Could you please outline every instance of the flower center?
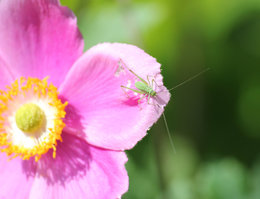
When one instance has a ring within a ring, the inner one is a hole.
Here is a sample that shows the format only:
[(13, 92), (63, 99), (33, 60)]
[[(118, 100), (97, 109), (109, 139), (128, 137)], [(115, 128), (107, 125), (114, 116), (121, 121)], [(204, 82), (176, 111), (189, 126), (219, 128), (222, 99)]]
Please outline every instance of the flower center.
[(17, 127), (24, 132), (31, 133), (32, 133), (36, 132), (39, 128), (41, 128), (44, 118), (44, 113), (39, 106), (36, 105), (32, 103), (28, 103), (21, 106), (17, 111), (15, 117)]
[(51, 149), (53, 154), (54, 159), (56, 156), (56, 150), (57, 140), (62, 141), (61, 134), (65, 125), (62, 119), (66, 116), (65, 108), (68, 103), (62, 103), (58, 96), (58, 92), (56, 87), (48, 83), (46, 77), (42, 80), (35, 78), (21, 78), (20, 80), (16, 80), (11, 86), (7, 86), (7, 91), (0, 91), (0, 151), (6, 153), (11, 159), (17, 157), (17, 156), (27, 160), (34, 156), (36, 162), (46, 153)]

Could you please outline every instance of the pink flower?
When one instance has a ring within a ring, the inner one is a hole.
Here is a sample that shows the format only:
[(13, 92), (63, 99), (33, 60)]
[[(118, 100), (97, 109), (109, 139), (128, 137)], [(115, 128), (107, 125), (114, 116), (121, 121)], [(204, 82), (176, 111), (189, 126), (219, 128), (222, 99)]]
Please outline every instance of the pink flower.
[[(83, 55), (83, 41), (80, 33), (76, 25), (76, 19), (72, 12), (59, 4), (59, 0), (0, 0), (0, 87), (1, 91), (0, 96), (0, 178), (1, 182), (0, 193), (0, 199), (40, 199), (67, 198), (112, 199), (119, 198), (128, 190), (128, 177), (124, 166), (127, 160), (124, 150), (132, 148), (137, 142), (145, 136), (147, 131), (163, 112), (163, 108), (169, 100), (169, 93), (163, 85), (160, 73), (160, 64), (153, 58), (137, 47), (125, 44), (100, 44), (90, 49)], [(128, 69), (130, 68), (145, 79), (148, 74), (155, 78), (158, 95), (150, 100), (155, 106), (147, 104), (147, 98), (138, 103), (140, 96), (130, 90), (123, 92), (121, 85), (133, 87), (136, 78)]]

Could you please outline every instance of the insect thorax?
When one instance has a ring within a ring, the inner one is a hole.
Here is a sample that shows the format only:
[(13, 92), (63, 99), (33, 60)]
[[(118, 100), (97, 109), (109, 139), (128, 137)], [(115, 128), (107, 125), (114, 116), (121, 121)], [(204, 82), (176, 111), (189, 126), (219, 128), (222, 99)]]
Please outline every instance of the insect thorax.
[(156, 96), (157, 94), (155, 90), (154, 92), (153, 88), (150, 92), (151, 97), (152, 96)]

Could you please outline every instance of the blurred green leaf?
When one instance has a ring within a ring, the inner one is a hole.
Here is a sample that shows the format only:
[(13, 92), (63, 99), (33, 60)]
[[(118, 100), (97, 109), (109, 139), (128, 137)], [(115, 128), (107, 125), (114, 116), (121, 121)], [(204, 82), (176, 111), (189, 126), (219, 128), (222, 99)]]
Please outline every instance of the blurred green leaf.
[(259, 184), (260, 186), (260, 162), (258, 159), (258, 162), (256, 162), (253, 168), (250, 176), (251, 182), (251, 188), (250, 186), (251, 190), (251, 193), (249, 199), (259, 199), (260, 193)]
[(239, 110), (240, 116), (247, 133), (250, 135), (256, 136), (260, 137), (260, 85), (254, 84), (248, 88), (248, 89), (241, 93), (241, 95), (239, 103)]
[(203, 199), (243, 199), (247, 199), (246, 186), (246, 172), (244, 167), (237, 161), (233, 159), (223, 159), (225, 160), (215, 161), (202, 166), (198, 173), (196, 184), (197, 189), (199, 194), (198, 198)]

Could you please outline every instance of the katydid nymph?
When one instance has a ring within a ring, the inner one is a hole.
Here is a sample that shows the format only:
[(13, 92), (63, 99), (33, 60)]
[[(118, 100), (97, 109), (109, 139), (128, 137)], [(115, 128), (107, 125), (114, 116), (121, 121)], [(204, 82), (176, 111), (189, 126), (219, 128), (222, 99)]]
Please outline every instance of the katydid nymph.
[[(146, 81), (132, 70), (127, 67), (126, 67), (130, 73), (131, 72), (138, 80), (135, 83), (135, 85), (136, 89), (130, 88), (126, 86), (121, 85), (122, 90), (123, 89), (127, 89), (132, 91), (135, 93), (140, 94), (142, 95), (138, 101), (138, 104), (140, 104), (141, 100), (142, 100), (146, 97), (148, 97), (147, 102), (149, 105), (150, 98), (154, 98), (160, 93), (164, 91), (158, 91), (160, 92), (155, 91), (154, 87), (154, 83), (157, 87), (159, 87), (154, 78), (153, 78), (151, 82), (150, 83), (149, 76), (147, 76), (147, 81)], [(175, 154), (176, 152), (176, 151), (172, 137), (169, 130), (167, 121), (166, 120), (165, 114), (162, 112), (163, 118), (168, 136), (170, 141), (170, 143), (174, 152)], [(174, 87), (168, 90), (169, 91), (173, 90), (182, 85), (192, 80), (200, 75), (205, 72), (209, 70), (209, 68), (207, 68), (202, 71), (188, 79)], [(156, 105), (160, 107), (160, 105), (158, 104), (150, 104), (152, 105)]]
[[(155, 91), (153, 83), (159, 87), (154, 78), (152, 79), (152, 83), (150, 82), (149, 77), (148, 75), (147, 78), (147, 82), (133, 71), (131, 69), (127, 68), (139, 81), (136, 81), (135, 84), (136, 89), (131, 88), (121, 85), (122, 90), (123, 89), (127, 89), (139, 94), (143, 95), (138, 101), (138, 105), (142, 99), (143, 100), (146, 97), (148, 97), (147, 102), (149, 105), (150, 98), (156, 97), (160, 91), (158, 92)], [(162, 112), (164, 120), (165, 125), (170, 142), (174, 153), (176, 153), (176, 151), (171, 134), (170, 133), (166, 119), (166, 118), (163, 112)], [(158, 103), (157, 106), (160, 106)]]
[[(143, 94), (143, 96), (138, 100), (138, 104), (139, 104), (141, 100), (148, 96), (148, 104), (151, 97), (155, 97), (157, 94), (157, 93), (153, 88), (153, 84), (152, 86), (149, 80), (147, 75), (147, 81), (146, 81), (135, 73), (130, 69), (128, 69), (131, 73), (135, 75), (140, 81), (136, 81), (135, 83), (135, 87), (138, 89), (134, 89), (124, 86), (120, 86), (123, 88), (128, 89), (136, 93)], [(153, 78), (152, 83), (154, 82), (155, 84), (155, 80)]]

